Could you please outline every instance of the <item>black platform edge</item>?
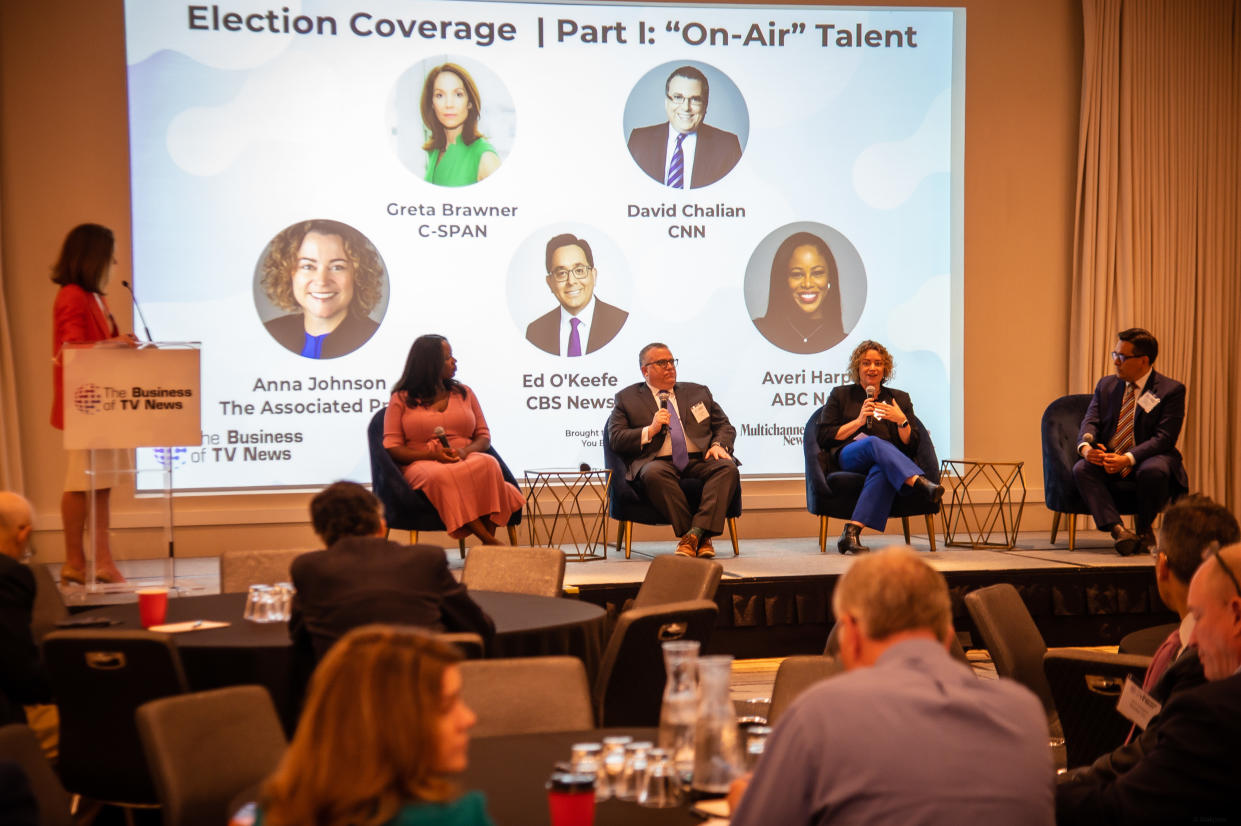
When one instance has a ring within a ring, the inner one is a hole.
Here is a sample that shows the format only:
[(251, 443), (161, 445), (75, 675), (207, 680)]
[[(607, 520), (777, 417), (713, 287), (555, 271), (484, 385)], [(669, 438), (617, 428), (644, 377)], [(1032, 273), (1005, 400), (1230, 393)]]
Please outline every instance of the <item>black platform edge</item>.
[[(962, 598), (971, 591), (1004, 581), (1017, 587), (1049, 647), (1117, 645), (1131, 631), (1177, 621), (1177, 617), (1159, 599), (1150, 565), (1145, 566), (1036, 570), (963, 571), (945, 573), (953, 604), (954, 626), (968, 649), (977, 637)], [(831, 599), (839, 574), (798, 577), (724, 579), (715, 598), (721, 612), (709, 647), (710, 653), (731, 654), (738, 659), (822, 653), (832, 622)], [(580, 599), (602, 606), (612, 620), (637, 593), (638, 583), (580, 585)]]

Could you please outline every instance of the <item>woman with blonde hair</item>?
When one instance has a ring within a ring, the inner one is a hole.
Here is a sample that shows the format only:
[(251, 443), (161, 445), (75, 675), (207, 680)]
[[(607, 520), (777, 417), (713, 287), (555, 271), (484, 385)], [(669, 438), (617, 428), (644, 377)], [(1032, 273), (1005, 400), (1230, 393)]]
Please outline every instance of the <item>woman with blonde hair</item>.
[(352, 630), (337, 642), (316, 669), (295, 737), (276, 771), (263, 785), (261, 808), (255, 823), (281, 826), (493, 826), (480, 792), (461, 793), (451, 777), (467, 768), (468, 732), (476, 719), (461, 695), (460, 654), (451, 646), (413, 628), (372, 625)]

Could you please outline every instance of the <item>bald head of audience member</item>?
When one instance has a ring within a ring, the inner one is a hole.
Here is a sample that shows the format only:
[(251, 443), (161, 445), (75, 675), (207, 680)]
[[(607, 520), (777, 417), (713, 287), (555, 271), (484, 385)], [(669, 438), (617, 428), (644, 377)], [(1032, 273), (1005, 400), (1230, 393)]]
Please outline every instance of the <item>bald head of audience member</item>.
[(1163, 512), (1155, 551), (1157, 588), (1164, 604), (1183, 618), (1187, 615), (1187, 596), (1190, 582), (1203, 560), (1203, 551), (1213, 543), (1228, 545), (1241, 541), (1241, 531), (1237, 520), (1229, 510), (1201, 494), (1188, 494), (1167, 507)]
[(952, 635), (951, 604), (945, 578), (907, 547), (893, 547), (857, 559), (838, 583), (833, 594), (833, 610), (840, 628), (840, 656), (847, 669), (871, 666), (888, 647), (904, 640), (922, 638), (934, 640), (947, 646)]
[(1241, 544), (1233, 544), (1222, 548), (1213, 545), (1207, 550), (1205, 559), (1193, 577), (1188, 592), (1188, 609), (1195, 621), (1190, 644), (1196, 645), (1206, 678), (1212, 681), (1229, 677), (1241, 669)]
[(31, 505), (24, 497), (9, 491), (0, 491), (0, 553), (19, 560), (24, 558), (33, 529), (33, 511)]

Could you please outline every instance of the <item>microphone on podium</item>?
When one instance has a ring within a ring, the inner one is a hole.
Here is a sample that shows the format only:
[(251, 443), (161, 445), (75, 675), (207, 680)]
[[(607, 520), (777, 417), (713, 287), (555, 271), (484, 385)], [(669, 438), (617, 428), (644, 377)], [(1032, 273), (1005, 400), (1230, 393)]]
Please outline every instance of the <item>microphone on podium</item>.
[(127, 280), (122, 280), (121, 283), (130, 293), (133, 304), (138, 313), (139, 319), (141, 321), (148, 343), (153, 341), (143, 313), (130, 284)]

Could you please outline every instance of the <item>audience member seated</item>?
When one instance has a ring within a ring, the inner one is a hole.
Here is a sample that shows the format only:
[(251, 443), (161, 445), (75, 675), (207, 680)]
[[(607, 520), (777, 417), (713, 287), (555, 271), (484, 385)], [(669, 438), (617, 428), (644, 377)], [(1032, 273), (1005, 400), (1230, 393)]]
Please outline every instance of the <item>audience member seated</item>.
[(734, 782), (732, 826), (893, 823), (945, 824), (1052, 824), (1054, 768), (1042, 704), (1031, 691), (1010, 680), (980, 680), (948, 653), (952, 634), (950, 598), (944, 578), (908, 548), (891, 548), (856, 560), (840, 580), (833, 595), (833, 609), (840, 628), (841, 656), (847, 673), (821, 682), (804, 692), (780, 718), (751, 779)]
[[(1143, 680), (1142, 689), (1160, 704), (1166, 703), (1175, 693), (1202, 685), (1206, 680), (1197, 649), (1188, 643), (1195, 623), (1187, 605), (1189, 584), (1202, 561), (1204, 550), (1213, 542), (1224, 546), (1241, 540), (1241, 531), (1235, 518), (1227, 509), (1204, 496), (1191, 493), (1169, 506), (1163, 512), (1157, 543), (1155, 572), (1157, 588), (1165, 605), (1177, 612), (1181, 619), (1180, 627), (1172, 632), (1156, 652)], [(1158, 725), (1148, 725), (1145, 731), (1132, 733), (1126, 744), (1098, 758), (1093, 765), (1075, 769), (1056, 778), (1059, 783), (1113, 781), (1117, 775), (1132, 768), (1150, 748), (1158, 734)]]
[(1144, 737), (1155, 731), (1148, 748), (1134, 765), (1114, 773), (1088, 771), (1074, 774), (1056, 785), (1056, 815), (1058, 824), (1098, 824), (1241, 823), (1241, 796), (1236, 791), (1241, 772), (1241, 631), (1241, 545), (1233, 544), (1221, 549), (1213, 545), (1191, 581), (1187, 597), (1188, 611), (1194, 622), (1189, 644), (1197, 648), (1207, 683), (1175, 693), (1149, 724)]
[(503, 544), (495, 537), (496, 526), (507, 524), (511, 515), (525, 504), (519, 489), (506, 481), (496, 458), (485, 452), (490, 445), (490, 433), (478, 401), (470, 388), (454, 380), (457, 364), (448, 341), (439, 335), (424, 335), (413, 341), (404, 370), (393, 392), (385, 415), (383, 444), (412, 487), (425, 493), (454, 540), (473, 534), (485, 544)]
[(444, 549), (426, 544), (404, 545), (388, 541), (378, 499), (361, 485), (343, 481), (331, 485), (312, 498), (310, 506), (313, 527), (327, 549), (297, 556), (291, 567), (292, 582), (296, 589), (289, 623), (290, 635), (298, 648), (312, 644), (317, 658), (321, 658), (338, 638), (354, 627), (379, 622), (416, 626), (438, 631), (466, 631), (480, 634), (486, 643), (494, 633), (494, 624), (450, 573)]
[(359, 823), (392, 826), (492, 826), (480, 792), (460, 793), (450, 778), (466, 769), (469, 732), (476, 718), (462, 698), (458, 654), (454, 648), (413, 629), (369, 625), (344, 636), (317, 668), (296, 734), (277, 770), (263, 785), (256, 823), (268, 826), (354, 826)]
[(15, 493), (0, 490), (0, 725), (26, 721), (23, 705), (52, 702), (48, 680), (31, 633), (31, 620), (36, 591), (35, 579), (28, 567), (22, 563), (26, 556), (33, 520), (32, 508), (27, 500)]

